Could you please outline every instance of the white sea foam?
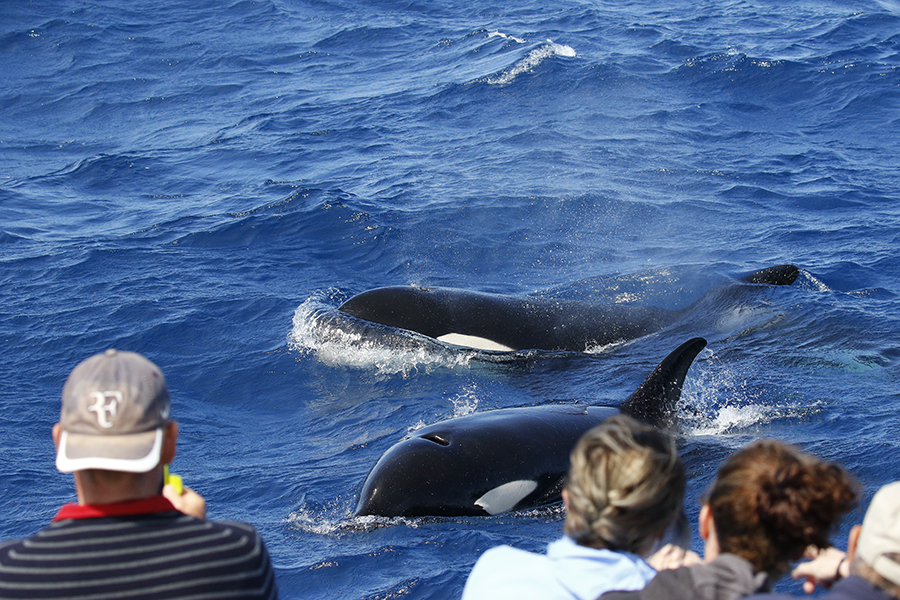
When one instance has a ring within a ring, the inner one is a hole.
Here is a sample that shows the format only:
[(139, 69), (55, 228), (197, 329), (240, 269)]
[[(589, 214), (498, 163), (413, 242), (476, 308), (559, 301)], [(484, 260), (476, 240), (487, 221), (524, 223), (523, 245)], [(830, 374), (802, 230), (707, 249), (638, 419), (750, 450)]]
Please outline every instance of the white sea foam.
[(407, 428), (407, 435), (411, 435), (416, 431), (428, 425), (425, 421), (421, 419), (415, 423)]
[(305, 533), (320, 535), (339, 535), (349, 531), (368, 531), (383, 527), (400, 525), (410, 528), (417, 528), (421, 522), (421, 519), (401, 517), (389, 517), (370, 515), (347, 518), (346, 507), (337, 502), (331, 506), (327, 507), (303, 506), (289, 514), (285, 521), (290, 527)]
[(825, 283), (810, 273), (802, 269), (798, 278), (797, 287), (807, 290), (821, 292), (827, 292), (832, 291)]
[(772, 420), (772, 411), (766, 407), (752, 406), (723, 406), (702, 421), (695, 421), (688, 427), (684, 428), (686, 434), (696, 436), (718, 436), (747, 429), (755, 425), (766, 423)]
[(692, 367), (690, 377), (686, 379), (679, 404), (678, 415), (681, 431), (688, 436), (713, 436), (720, 437), (747, 431), (783, 418), (790, 418), (819, 409), (816, 405), (807, 403), (803, 406), (789, 399), (783, 399), (773, 403), (771, 398), (767, 398), (764, 389), (755, 385), (741, 374), (719, 360), (718, 356), (707, 348), (700, 355), (703, 359)]
[(612, 350), (626, 343), (622, 341), (615, 341), (610, 343), (604, 344), (590, 344), (586, 347), (585, 352), (589, 354), (600, 355)]
[(493, 31), (488, 34), (488, 38), (498, 37), (509, 40), (514, 41), (518, 43), (523, 44), (527, 43), (525, 40), (520, 38), (503, 33), (499, 31)]
[(317, 293), (306, 300), (295, 310), (292, 329), (288, 337), (289, 350), (302, 354), (311, 354), (326, 365), (370, 369), (383, 376), (396, 375), (407, 377), (421, 369), (467, 366), (474, 356), (473, 352), (444, 350), (439, 344), (417, 339), (417, 335), (371, 324), (368, 332), (364, 333), (346, 325), (350, 317), (336, 314), (334, 307), (325, 302), (326, 293)]
[(548, 39), (546, 44), (540, 46), (530, 51), (527, 56), (508, 69), (495, 76), (486, 78), (482, 81), (492, 85), (504, 85), (510, 83), (517, 77), (523, 73), (530, 72), (548, 58), (556, 56), (571, 57), (575, 57), (576, 53), (574, 49), (569, 46), (555, 43)]

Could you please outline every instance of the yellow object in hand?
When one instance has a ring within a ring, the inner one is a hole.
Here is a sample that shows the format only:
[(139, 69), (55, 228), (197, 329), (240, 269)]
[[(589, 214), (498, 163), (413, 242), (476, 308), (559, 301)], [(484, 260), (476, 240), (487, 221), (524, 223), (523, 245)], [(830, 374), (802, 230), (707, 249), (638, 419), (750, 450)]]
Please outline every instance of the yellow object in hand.
[(169, 469), (167, 463), (164, 467), (164, 484), (170, 484), (174, 486), (176, 490), (179, 495), (183, 493), (183, 485), (182, 476), (175, 474), (170, 474)]

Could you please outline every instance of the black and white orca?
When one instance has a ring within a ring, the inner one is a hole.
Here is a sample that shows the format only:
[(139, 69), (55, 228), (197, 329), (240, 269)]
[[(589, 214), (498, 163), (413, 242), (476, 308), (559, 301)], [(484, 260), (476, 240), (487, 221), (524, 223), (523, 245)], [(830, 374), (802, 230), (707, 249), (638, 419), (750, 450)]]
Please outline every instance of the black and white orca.
[(666, 357), (628, 399), (619, 407), (550, 405), (491, 410), (446, 420), (418, 430), (386, 451), (365, 480), (354, 512), (355, 516), (485, 516), (558, 502), (569, 465), (569, 454), (581, 435), (610, 416), (620, 411), (657, 426), (672, 425), (685, 377), (694, 359), (707, 344), (703, 338), (694, 338), (684, 343)]
[[(584, 351), (590, 347), (635, 339), (659, 330), (687, 316), (692, 308), (673, 310), (621, 304), (599, 305), (526, 297), (483, 293), (453, 288), (396, 286), (373, 289), (354, 296), (340, 306), (337, 311), (368, 322), (415, 332), (449, 344), (490, 351), (513, 351), (531, 349), (558, 351)], [(800, 271), (794, 265), (780, 265), (758, 271), (742, 279), (744, 283), (776, 285), (792, 285)]]

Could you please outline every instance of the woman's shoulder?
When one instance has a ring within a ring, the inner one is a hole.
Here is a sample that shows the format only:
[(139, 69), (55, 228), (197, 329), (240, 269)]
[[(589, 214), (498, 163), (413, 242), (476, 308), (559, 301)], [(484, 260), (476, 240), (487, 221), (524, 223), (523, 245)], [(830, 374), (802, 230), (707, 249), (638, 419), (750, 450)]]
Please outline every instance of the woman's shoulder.
[(532, 552), (524, 550), (507, 545), (502, 545), (491, 548), (483, 553), (476, 563), (475, 568), (515, 569), (514, 570), (533, 568), (535, 565), (544, 563), (548, 560), (546, 555)]
[(463, 600), (476, 600), (498, 597), (496, 596), (527, 598), (540, 594), (543, 587), (541, 583), (550, 580), (547, 556), (504, 545), (492, 548), (483, 553), (476, 563), (468, 577), (463, 593)]

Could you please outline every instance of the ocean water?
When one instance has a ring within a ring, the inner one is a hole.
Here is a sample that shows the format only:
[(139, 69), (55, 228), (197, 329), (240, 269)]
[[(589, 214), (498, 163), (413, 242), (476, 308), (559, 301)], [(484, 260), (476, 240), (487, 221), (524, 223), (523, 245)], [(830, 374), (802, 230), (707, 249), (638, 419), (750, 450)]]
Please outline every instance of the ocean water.
[[(679, 445), (689, 471), (688, 516), (696, 519), (698, 498), (727, 454), (759, 437), (778, 437), (851, 469), (864, 488), (863, 509), (878, 486), (899, 478), (900, 240), (900, 5), (897, 1), (541, 2), (176, 1), (145, 2), (46, 1), (0, 3), (0, 435), (0, 539), (28, 535), (51, 519), (59, 505), (74, 498), (71, 477), (54, 471), (51, 433), (65, 376), (78, 361), (111, 346), (145, 353), (167, 376), (182, 437), (173, 469), (207, 498), (210, 517), (243, 519), (259, 527), (272, 554), (282, 598), (456, 598), (479, 553), (502, 542), (537, 551), (561, 533), (563, 514), (558, 506), (486, 518), (356, 519), (350, 517), (360, 485), (382, 452), (415, 428), (456, 415), (494, 408), (565, 401), (614, 405), (626, 397), (670, 350), (696, 334), (710, 341), (690, 371), (679, 410)], [(435, 345), (374, 343), (327, 328), (327, 317), (341, 301), (369, 288), (399, 284), (440, 285), (490, 292), (678, 308), (706, 298), (691, 318), (632, 342), (568, 353), (524, 352), (501, 358)], [(803, 269), (794, 286), (729, 292), (744, 273), (785, 262)], [(833, 536), (841, 547), (858, 511)]]

